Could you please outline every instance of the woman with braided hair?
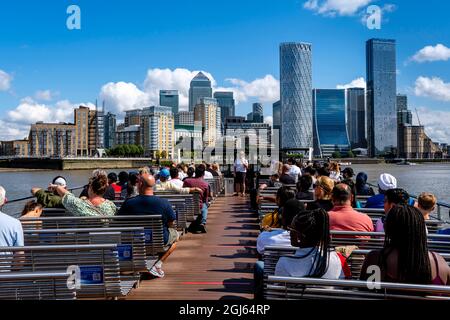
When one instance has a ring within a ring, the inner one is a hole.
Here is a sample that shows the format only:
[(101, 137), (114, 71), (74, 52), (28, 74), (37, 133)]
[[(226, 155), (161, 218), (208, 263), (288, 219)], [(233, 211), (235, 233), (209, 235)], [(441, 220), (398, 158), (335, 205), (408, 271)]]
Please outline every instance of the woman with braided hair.
[(385, 241), (383, 249), (370, 252), (366, 258), (362, 267), (360, 278), (365, 281), (371, 276), (367, 272), (368, 266), (379, 266), (381, 273), (381, 281), (386, 282), (394, 282), (398, 283), (446, 285), (450, 284), (450, 269), (442, 256), (436, 253), (428, 251), (426, 227), (424, 218), (422, 214), (417, 208), (406, 205), (396, 205), (387, 214), (384, 226), (385, 232)]
[(323, 208), (310, 211), (304, 211), (298, 214), (294, 219), (289, 229), (290, 231), (291, 242), (292, 246), (299, 248), (293, 257), (281, 257), (276, 265), (275, 276), (301, 277), (308, 277), (332, 279), (342, 279), (349, 276), (344, 270), (345, 263), (340, 255), (330, 247), (330, 231), (328, 214)]

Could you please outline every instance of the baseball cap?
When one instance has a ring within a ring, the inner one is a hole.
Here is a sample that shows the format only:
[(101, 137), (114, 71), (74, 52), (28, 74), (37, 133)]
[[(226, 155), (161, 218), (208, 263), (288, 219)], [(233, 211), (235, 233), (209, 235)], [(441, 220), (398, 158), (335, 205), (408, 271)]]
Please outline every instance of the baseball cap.
[(53, 184), (56, 185), (63, 187), (66, 187), (67, 186), (67, 182), (66, 182), (65, 178), (61, 177), (56, 177), (58, 178), (54, 179)]
[(168, 169), (162, 169), (159, 173), (160, 177), (166, 178), (170, 177), (170, 173)]
[(397, 179), (393, 176), (389, 174), (385, 173), (381, 174), (378, 181), (378, 185), (381, 190), (386, 191), (388, 190), (397, 188)]

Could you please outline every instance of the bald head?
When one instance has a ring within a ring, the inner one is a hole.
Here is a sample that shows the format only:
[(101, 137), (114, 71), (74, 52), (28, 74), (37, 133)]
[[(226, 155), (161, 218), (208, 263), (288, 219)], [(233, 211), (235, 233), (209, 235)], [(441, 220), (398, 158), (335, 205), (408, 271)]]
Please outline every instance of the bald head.
[(141, 174), (139, 178), (139, 190), (141, 195), (153, 195), (153, 187), (154, 187), (156, 183), (155, 179), (152, 175), (148, 174)]
[(284, 164), (282, 168), (282, 172), (284, 173), (288, 173), (290, 171), (291, 167), (289, 164)]
[(347, 205), (351, 205), (352, 199), (352, 191), (350, 187), (346, 184), (342, 183), (340, 183), (333, 188), (332, 195), (333, 204), (339, 206)]

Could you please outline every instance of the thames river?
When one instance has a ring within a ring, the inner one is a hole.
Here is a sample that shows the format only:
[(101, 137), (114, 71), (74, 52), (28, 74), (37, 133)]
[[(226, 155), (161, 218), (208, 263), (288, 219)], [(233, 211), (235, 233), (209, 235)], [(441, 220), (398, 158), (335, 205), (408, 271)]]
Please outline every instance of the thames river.
[[(382, 173), (389, 173), (395, 176), (398, 181), (398, 186), (403, 188), (413, 195), (417, 195), (424, 191), (434, 193), (438, 198), (442, 202), (450, 203), (450, 164), (419, 164), (415, 166), (407, 166), (391, 164), (384, 164), (380, 165), (351, 165), (356, 173), (363, 171), (368, 174), (370, 183), (376, 184), (378, 176)], [(62, 171), (44, 171), (31, 170), (27, 171), (0, 171), (0, 184), (7, 190), (7, 198), (10, 200), (29, 196), (31, 187), (41, 187), (46, 188), (53, 178), (58, 175), (66, 177), (70, 188), (79, 187), (85, 185), (91, 172), (90, 170)], [(19, 212), (23, 206), (23, 202), (19, 204), (14, 204), (6, 205), (3, 210), (10, 214)], [(118, 173), (120, 170), (114, 171)]]

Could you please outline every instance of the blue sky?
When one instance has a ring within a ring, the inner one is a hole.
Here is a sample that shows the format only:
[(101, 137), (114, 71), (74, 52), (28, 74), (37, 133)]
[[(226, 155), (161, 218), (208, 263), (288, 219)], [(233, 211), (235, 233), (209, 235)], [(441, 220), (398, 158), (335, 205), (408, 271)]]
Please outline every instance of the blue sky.
[[(95, 0), (49, 1), (31, 1), (18, 0), (0, 3), (0, 133), (0, 138), (19, 138), (26, 133), (28, 124), (37, 120), (52, 121), (70, 121), (71, 108), (80, 103), (93, 103), (97, 99), (107, 99), (107, 109), (117, 112), (145, 104), (156, 103), (156, 89), (174, 89), (187, 90), (188, 79), (194, 71), (204, 70), (213, 76), (216, 88), (232, 88), (238, 99), (237, 113), (243, 115), (250, 111), (251, 102), (263, 101), (266, 115), (271, 115), (271, 102), (277, 98), (277, 80), (279, 76), (279, 43), (286, 41), (305, 41), (313, 44), (313, 84), (319, 88), (334, 88), (365, 76), (365, 41), (371, 37), (397, 39), (398, 91), (409, 95), (411, 109), (418, 108), (422, 122), (427, 125), (427, 132), (436, 140), (450, 142), (450, 22), (448, 18), (450, 2), (441, 0), (418, 1), (390, 0), (340, 0), (244, 0), (217, 1), (213, 0), (153, 0), (103, 1)], [(369, 30), (361, 20), (366, 8), (372, 3), (384, 8), (381, 30)], [(66, 29), (67, 7), (76, 3), (81, 9), (81, 30)], [(416, 57), (417, 62), (410, 59), (426, 46), (433, 46)]]

